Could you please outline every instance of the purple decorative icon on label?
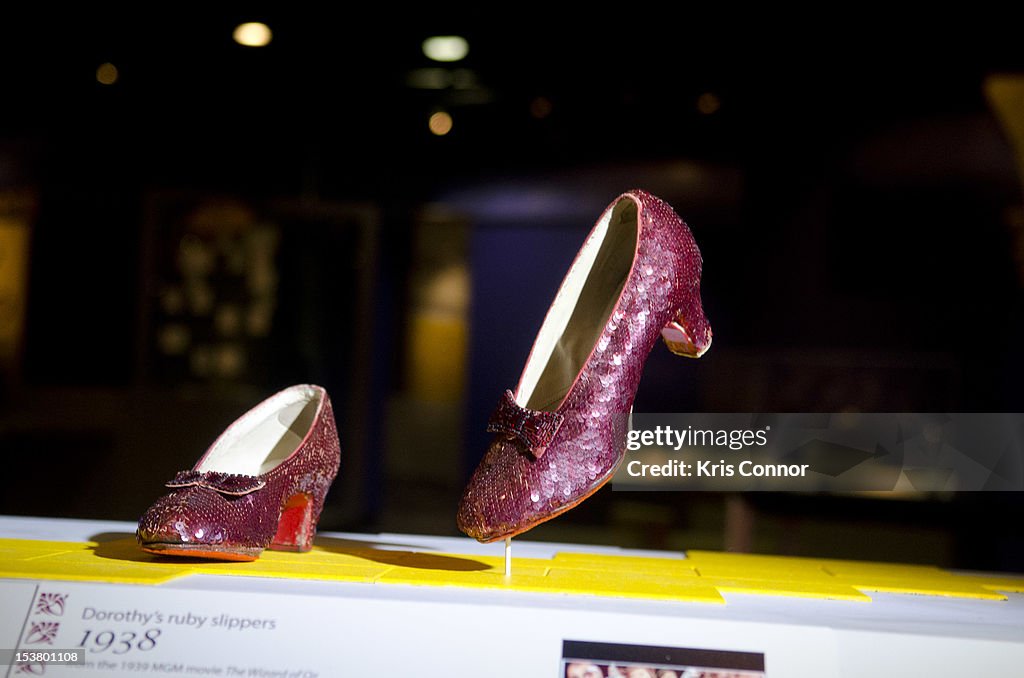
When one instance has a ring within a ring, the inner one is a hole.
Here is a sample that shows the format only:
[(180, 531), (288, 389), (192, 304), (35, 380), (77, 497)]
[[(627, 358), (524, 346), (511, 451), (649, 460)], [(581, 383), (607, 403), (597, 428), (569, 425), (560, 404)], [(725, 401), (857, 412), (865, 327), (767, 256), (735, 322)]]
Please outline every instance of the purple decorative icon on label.
[(68, 594), (54, 593), (41, 593), (36, 602), (35, 614), (42, 614), (54, 616), (61, 616), (64, 614), (65, 606)]
[(24, 640), (25, 644), (53, 644), (60, 626), (59, 622), (32, 622), (29, 631)]

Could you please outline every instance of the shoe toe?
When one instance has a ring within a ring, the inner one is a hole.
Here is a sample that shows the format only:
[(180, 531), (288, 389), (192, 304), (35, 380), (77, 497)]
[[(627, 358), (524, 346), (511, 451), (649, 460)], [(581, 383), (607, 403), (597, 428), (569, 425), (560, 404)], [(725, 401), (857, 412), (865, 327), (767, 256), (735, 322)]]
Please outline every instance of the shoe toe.
[(159, 544), (172, 545), (199, 545), (218, 546), (232, 539), (225, 526), (223, 500), (216, 492), (194, 487), (166, 495), (155, 502), (139, 521), (137, 536), (143, 546)]
[(494, 541), (520, 532), (538, 519), (538, 511), (532, 498), (537, 493), (530, 491), (531, 461), (522, 445), (516, 442), (499, 439), (493, 442), (484, 459), (474, 473), (463, 495), (457, 514), (458, 527), (466, 534), (482, 542)]

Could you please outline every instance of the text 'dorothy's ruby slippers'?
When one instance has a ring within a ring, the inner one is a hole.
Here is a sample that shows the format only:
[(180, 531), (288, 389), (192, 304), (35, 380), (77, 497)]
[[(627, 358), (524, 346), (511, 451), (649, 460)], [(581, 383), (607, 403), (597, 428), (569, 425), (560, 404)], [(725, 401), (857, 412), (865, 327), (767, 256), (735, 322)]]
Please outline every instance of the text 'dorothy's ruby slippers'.
[(229, 426), (191, 470), (179, 472), (166, 486), (172, 490), (154, 503), (139, 521), (137, 537), (143, 549), (155, 554), (247, 561), (256, 559), (264, 549), (309, 551), (328, 490), (337, 473), (340, 459), (340, 444), (330, 400), (323, 387), (297, 384), (263, 401)]
[(628, 419), (645, 360), (660, 335), (674, 353), (697, 358), (710, 347), (712, 333), (703, 312), (700, 295), (701, 256), (690, 230), (666, 203), (644, 191), (634, 190), (621, 195), (603, 212), (569, 270), (540, 329), (515, 391), (506, 391), (487, 425), (496, 434), (463, 494), (456, 516), (460, 530), (484, 543), (515, 536), (578, 505), (608, 481), (624, 458)]

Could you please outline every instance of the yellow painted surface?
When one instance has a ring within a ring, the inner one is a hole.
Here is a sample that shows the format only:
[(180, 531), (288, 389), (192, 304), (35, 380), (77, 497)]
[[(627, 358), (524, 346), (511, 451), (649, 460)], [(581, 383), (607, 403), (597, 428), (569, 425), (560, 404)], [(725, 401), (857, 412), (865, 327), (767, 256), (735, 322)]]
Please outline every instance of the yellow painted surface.
[(0, 214), (0, 362), (10, 360), (15, 357), (23, 331), (27, 294), (29, 243), (29, 229), (27, 223)]
[(467, 322), (462, 317), (423, 312), (412, 314), (407, 344), (409, 392), (417, 399), (435, 402), (457, 402), (464, 390), (468, 336)]
[(518, 558), (513, 561), (513, 575), (505, 578), (503, 557), (380, 549), (326, 539), (306, 554), (267, 551), (256, 561), (246, 563), (162, 557), (142, 552), (131, 537), (102, 543), (58, 542), (0, 539), (0, 577), (147, 584), (161, 583), (177, 577), (201, 574), (350, 582), (383, 585), (439, 586), (687, 602), (726, 603), (724, 594), (735, 593), (869, 602), (873, 592), (953, 597), (998, 601), (1007, 599), (1005, 593), (1024, 593), (1024, 578), (951, 573), (938, 567), (692, 551), (683, 559), (558, 552), (552, 559)]

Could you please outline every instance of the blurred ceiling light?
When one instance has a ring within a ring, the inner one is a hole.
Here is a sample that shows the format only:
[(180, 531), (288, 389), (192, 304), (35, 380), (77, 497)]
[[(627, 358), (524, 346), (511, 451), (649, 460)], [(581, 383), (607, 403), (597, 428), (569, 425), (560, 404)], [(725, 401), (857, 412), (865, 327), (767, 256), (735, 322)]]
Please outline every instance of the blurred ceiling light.
[(711, 92), (707, 92), (699, 95), (697, 102), (697, 108), (699, 112), (705, 115), (710, 115), (720, 110), (721, 102), (718, 96)]
[(431, 115), (429, 119), (428, 126), (431, 132), (439, 137), (447, 134), (451, 131), (453, 124), (452, 117), (446, 112), (440, 111)]
[(252, 47), (260, 47), (265, 46), (271, 42), (272, 38), (272, 33), (269, 27), (265, 24), (258, 22), (249, 22), (238, 25), (233, 32), (233, 39), (240, 45)]
[(440, 90), (446, 88), (451, 84), (452, 78), (449, 70), (439, 67), (431, 68), (420, 68), (410, 71), (406, 78), (406, 82), (408, 86), (418, 89)]
[(469, 50), (468, 42), (460, 36), (433, 36), (423, 41), (422, 46), (423, 53), (429, 58), (435, 61), (446, 62), (454, 62), (465, 58)]
[(107, 62), (100, 65), (96, 70), (95, 78), (100, 84), (107, 85), (112, 85), (117, 81), (119, 73), (117, 68), (111, 63)]

